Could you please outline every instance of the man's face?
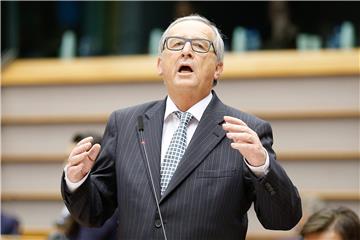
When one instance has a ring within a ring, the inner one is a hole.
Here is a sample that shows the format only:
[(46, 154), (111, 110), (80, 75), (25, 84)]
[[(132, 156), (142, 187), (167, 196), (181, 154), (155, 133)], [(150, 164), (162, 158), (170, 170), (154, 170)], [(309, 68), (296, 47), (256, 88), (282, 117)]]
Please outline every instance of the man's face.
[[(207, 96), (211, 90), (214, 79), (218, 79), (222, 70), (222, 63), (218, 63), (216, 55), (212, 46), (211, 47), (209, 52), (205, 53), (199, 53), (192, 50), (190, 42), (187, 41), (183, 49), (178, 51), (173, 51), (166, 48), (163, 51), (158, 60), (158, 69), (159, 73), (163, 78), (170, 96), (180, 96), (184, 94), (198, 98), (199, 100)], [(191, 20), (187, 20), (176, 24), (169, 31), (167, 37), (181, 37), (189, 39), (193, 39), (198, 38), (210, 40), (212, 43), (215, 38), (215, 34), (211, 28), (203, 22)]]

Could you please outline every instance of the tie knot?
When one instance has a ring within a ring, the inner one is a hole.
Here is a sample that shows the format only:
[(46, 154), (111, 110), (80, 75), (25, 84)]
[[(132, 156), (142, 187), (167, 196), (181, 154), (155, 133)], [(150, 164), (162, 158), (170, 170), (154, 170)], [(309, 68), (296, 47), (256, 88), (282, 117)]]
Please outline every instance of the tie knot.
[(188, 112), (184, 112), (176, 111), (175, 113), (178, 118), (179, 118), (181, 123), (184, 124), (186, 125), (184, 126), (187, 126), (192, 118), (192, 114)]

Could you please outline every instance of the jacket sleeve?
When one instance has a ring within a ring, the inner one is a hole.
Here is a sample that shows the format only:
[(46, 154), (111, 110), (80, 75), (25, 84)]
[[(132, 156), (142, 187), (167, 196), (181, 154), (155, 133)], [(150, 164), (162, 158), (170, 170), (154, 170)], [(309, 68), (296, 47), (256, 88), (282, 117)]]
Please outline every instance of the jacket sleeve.
[(103, 137), (101, 151), (87, 179), (80, 187), (73, 192), (70, 192), (66, 185), (63, 174), (61, 185), (61, 191), (64, 202), (73, 217), (82, 225), (94, 227), (101, 226), (114, 212), (117, 206), (116, 195), (117, 195), (115, 169), (115, 159), (117, 148), (117, 141), (116, 114), (112, 113), (107, 124)]
[(255, 129), (264, 147), (268, 151), (270, 163), (269, 172), (264, 177), (260, 178), (256, 177), (246, 166), (246, 172), (247, 180), (253, 185), (254, 193), (254, 207), (258, 218), (264, 228), (275, 230), (288, 230), (294, 227), (299, 221), (302, 216), (301, 201), (297, 188), (295, 187), (286, 173), (276, 160), (276, 155), (272, 147), (273, 141), (272, 130), (270, 124), (262, 121)]

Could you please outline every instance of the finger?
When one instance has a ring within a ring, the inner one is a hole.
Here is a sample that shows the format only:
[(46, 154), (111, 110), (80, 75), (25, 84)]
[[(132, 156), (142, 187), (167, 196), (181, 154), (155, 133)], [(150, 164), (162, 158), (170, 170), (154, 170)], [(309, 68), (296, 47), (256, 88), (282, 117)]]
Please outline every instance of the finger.
[(254, 144), (245, 143), (241, 142), (233, 142), (230, 144), (232, 148), (240, 151), (244, 156), (250, 154), (248, 153), (254, 154), (257, 148)]
[(91, 149), (88, 152), (88, 156), (90, 160), (95, 161), (99, 153), (101, 148), (100, 144), (97, 144), (93, 145)]
[(83, 169), (82, 171), (87, 174), (92, 168), (95, 162), (96, 161), (90, 160), (88, 157), (84, 162), (80, 163), (85, 165), (83, 165)]
[(241, 120), (237, 118), (229, 116), (224, 116), (224, 119), (226, 123), (238, 124), (240, 125), (247, 126), (247, 124)]
[(223, 124), (223, 128), (225, 131), (234, 132), (244, 132), (251, 133), (250, 127), (249, 129), (247, 126), (235, 124), (229, 123), (225, 123)]
[(239, 149), (244, 148), (244, 147), (249, 145), (250, 144), (244, 143), (232, 142), (231, 145), (232, 148)]
[(249, 150), (251, 146), (251, 144), (247, 143), (243, 143), (233, 142), (230, 144), (232, 148), (237, 150), (241, 152), (242, 154), (245, 151), (249, 151)]
[(227, 133), (226, 136), (230, 139), (237, 143), (250, 143), (250, 144), (254, 143), (254, 140), (252, 135), (248, 133)]
[(93, 138), (94, 137), (91, 136), (87, 137), (83, 139), (77, 143), (77, 146), (90, 142), (90, 144), (93, 140)]
[(68, 161), (71, 166), (73, 166), (77, 165), (82, 162), (86, 160), (88, 157), (88, 151), (87, 153), (86, 151), (82, 153), (71, 157)]
[(82, 153), (88, 151), (91, 147), (92, 146), (91, 142), (88, 142), (84, 143), (85, 144), (75, 146), (71, 152), (69, 158), (73, 157), (74, 156)]

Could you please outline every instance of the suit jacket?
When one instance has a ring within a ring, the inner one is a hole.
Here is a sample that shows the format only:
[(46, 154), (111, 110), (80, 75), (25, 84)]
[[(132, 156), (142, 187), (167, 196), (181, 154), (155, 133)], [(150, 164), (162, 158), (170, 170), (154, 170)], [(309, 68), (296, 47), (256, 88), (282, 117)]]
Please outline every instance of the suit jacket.
[(117, 238), (117, 234), (116, 236), (117, 230), (117, 215), (115, 214), (107, 220), (101, 227), (89, 227), (81, 226), (79, 229), (78, 235), (76, 239), (79, 240), (116, 240)]
[[(208, 240), (215, 239), (245, 239), (248, 224), (247, 212), (253, 202), (258, 219), (265, 228), (276, 230), (289, 230), (301, 219), (301, 203), (298, 191), (277, 161), (272, 146), (273, 141), (271, 126), (267, 122), (223, 104), (213, 91), (213, 98), (206, 109), (190, 142), (164, 194), (160, 197), (160, 165), (161, 143), (165, 106), (165, 100), (152, 102), (113, 112), (108, 120), (103, 139), (102, 150), (87, 179), (75, 192), (70, 193), (62, 179), (62, 194), (65, 203), (75, 218), (83, 224), (95, 226), (101, 225), (118, 207), (119, 231), (119, 239), (163, 239), (162, 231), (144, 155), (144, 151), (140, 143), (137, 121), (138, 116), (143, 116), (145, 145), (148, 156), (167, 236), (169, 240), (180, 239)], [(257, 178), (246, 165), (241, 154), (230, 147), (231, 141), (225, 136), (226, 132), (222, 129), (223, 115), (234, 116), (242, 120), (257, 133), (270, 158), (270, 170), (264, 178)]]

